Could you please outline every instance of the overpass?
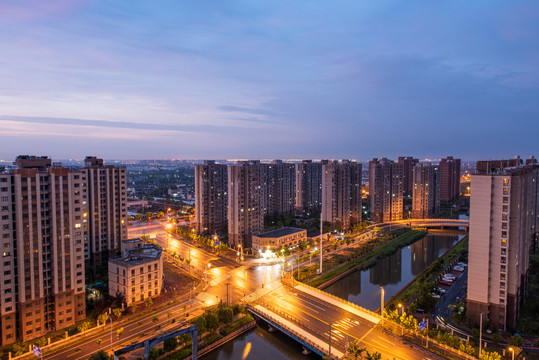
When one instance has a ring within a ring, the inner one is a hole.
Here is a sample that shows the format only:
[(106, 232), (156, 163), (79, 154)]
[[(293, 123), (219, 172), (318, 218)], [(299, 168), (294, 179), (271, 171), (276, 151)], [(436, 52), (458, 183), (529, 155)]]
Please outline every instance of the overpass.
[(296, 282), (292, 283), (287, 284), (265, 294), (247, 305), (248, 310), (256, 317), (267, 323), (271, 330), (275, 329), (281, 331), (302, 344), (304, 348), (308, 349), (322, 356), (328, 356), (332, 359), (345, 359), (347, 344), (356, 339), (361, 347), (366, 347), (370, 353), (378, 352), (382, 354), (382, 359), (400, 359), (405, 360), (424, 359), (435, 360), (443, 358), (400, 337), (401, 327), (396, 328), (397, 335), (387, 331), (388, 321), (382, 319), (380, 315), (320, 290)]

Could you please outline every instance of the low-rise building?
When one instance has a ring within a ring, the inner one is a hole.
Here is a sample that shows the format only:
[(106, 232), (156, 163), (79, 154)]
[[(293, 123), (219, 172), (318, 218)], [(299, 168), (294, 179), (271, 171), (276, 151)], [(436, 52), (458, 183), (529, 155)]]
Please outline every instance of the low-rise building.
[(274, 251), (280, 248), (286, 248), (298, 245), (303, 241), (307, 241), (307, 230), (298, 228), (288, 227), (281, 228), (252, 236), (252, 244), (253, 250), (261, 252), (270, 251)]
[(138, 239), (132, 239), (122, 242), (122, 257), (110, 260), (108, 261), (109, 277), (109, 294), (112, 296), (124, 295), (127, 305), (143, 301), (147, 298), (152, 297), (159, 296), (161, 292), (163, 276), (163, 272), (162, 249), (156, 245), (150, 244), (144, 244), (142, 240)]

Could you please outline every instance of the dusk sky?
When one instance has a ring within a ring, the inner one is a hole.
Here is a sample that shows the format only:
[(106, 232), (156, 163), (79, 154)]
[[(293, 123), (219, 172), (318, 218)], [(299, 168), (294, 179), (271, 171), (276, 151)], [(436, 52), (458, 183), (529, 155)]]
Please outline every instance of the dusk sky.
[(72, 0), (40, 1), (1, 0), (0, 5), (0, 160), (13, 160), (17, 154), (49, 155), (54, 159), (77, 158), (92, 154), (107, 159), (179, 158), (183, 159), (240, 158), (351, 158), (363, 161), (373, 157), (411, 155), (424, 159), (453, 155), (466, 160), (539, 155), (539, 1), (335, 1), (98, 1)]

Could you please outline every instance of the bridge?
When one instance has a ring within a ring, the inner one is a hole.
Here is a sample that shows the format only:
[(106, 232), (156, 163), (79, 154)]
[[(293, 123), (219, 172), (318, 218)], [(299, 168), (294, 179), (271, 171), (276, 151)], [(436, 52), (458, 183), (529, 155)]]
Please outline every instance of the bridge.
[(460, 228), (469, 229), (469, 220), (451, 219), (443, 219), (409, 219), (375, 224), (374, 226), (379, 227), (402, 226), (412, 227), (435, 228)]
[[(380, 352), (383, 359), (404, 359), (408, 360), (419, 359), (443, 359), (437, 355), (412, 343), (397, 335), (386, 330), (389, 323), (386, 318), (384, 327), (384, 321), (378, 314), (322, 291), (299, 283), (289, 283), (268, 293), (247, 305), (248, 310), (256, 317), (267, 323), (271, 330), (276, 329), (286, 334), (300, 343), (306, 348), (322, 356), (328, 356), (332, 359), (344, 359), (346, 355), (347, 344), (356, 339), (361, 347), (366, 347), (370, 353)], [(401, 330), (399, 326), (397, 331), (400, 336)]]

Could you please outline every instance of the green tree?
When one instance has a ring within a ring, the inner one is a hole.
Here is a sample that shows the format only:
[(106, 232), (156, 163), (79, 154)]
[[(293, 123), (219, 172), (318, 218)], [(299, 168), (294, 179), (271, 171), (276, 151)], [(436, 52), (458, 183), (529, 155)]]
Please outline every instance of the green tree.
[(165, 214), (163, 213), (165, 212), (161, 211), (157, 213), (157, 217), (159, 218), (163, 218)]
[(146, 215), (147, 218), (150, 219), (154, 216), (154, 213), (152, 212), (147, 212)]
[(355, 360), (359, 359), (363, 359), (363, 353), (366, 352), (366, 348), (361, 348), (356, 340), (354, 340), (348, 344), (347, 351), (350, 355), (354, 357)]
[(105, 311), (105, 313), (99, 314), (97, 318), (99, 322), (101, 325), (105, 324), (108, 319), (108, 315)]
[(133, 315), (136, 311), (137, 307), (136, 303), (134, 303), (130, 306), (130, 310)]
[(136, 214), (134, 218), (136, 220), (141, 220), (145, 217), (141, 214)]
[(83, 333), (90, 328), (90, 323), (88, 321), (84, 321), (77, 326), (77, 330), (82, 333)]
[(42, 347), (47, 345), (47, 341), (45, 337), (41, 337), (36, 340), (35, 341), (35, 342), (38, 347)]
[(522, 347), (523, 341), (522, 337), (518, 336), (511, 336), (509, 344), (513, 346)]
[(159, 357), (159, 353), (158, 349), (154, 347), (150, 350), (150, 354), (149, 359), (151, 360), (155, 360)]
[(124, 309), (119, 308), (116, 308), (112, 309), (112, 312), (117, 319), (119, 319), (124, 311)]
[(103, 340), (102, 339), (98, 339), (97, 341), (96, 339), (96, 342), (99, 348), (100, 348), (101, 344)]
[(367, 352), (366, 355), (366, 360), (381, 360), (381, 353), (377, 352), (371, 353)]
[(159, 321), (159, 317), (157, 315), (153, 315), (155, 316), (152, 316), (152, 322), (154, 322), (154, 323), (158, 321)]
[(117, 336), (119, 339), (122, 335), (124, 331), (124, 328), (122, 327), (118, 329), (117, 332)]
[(178, 344), (177, 338), (172, 338), (164, 341), (163, 346), (163, 348), (165, 352), (169, 352), (174, 350), (177, 348)]
[(196, 319), (195, 323), (197, 326), (199, 335), (200, 334), (202, 334), (206, 332), (206, 321), (204, 316), (200, 316)]
[(464, 353), (470, 355), (474, 355), (475, 353), (475, 349), (472, 345), (467, 342), (463, 341), (461, 341), (459, 346), (459, 350)]
[(13, 352), (15, 356), (19, 356), (23, 354), (28, 351), (28, 348), (25, 343), (18, 342), (13, 345)]
[(481, 355), (480, 360), (501, 360), (501, 355), (495, 351), (491, 352), (486, 351), (482, 351)]
[(149, 297), (145, 299), (145, 306), (149, 308), (150, 307), (153, 305), (153, 301), (151, 297)]
[(215, 330), (217, 329), (219, 325), (219, 321), (217, 316), (215, 315), (213, 311), (211, 311), (205, 314), (206, 327), (210, 330)]
[(93, 354), (89, 357), (89, 360), (109, 360), (109, 355), (103, 350), (99, 350), (99, 351)]

